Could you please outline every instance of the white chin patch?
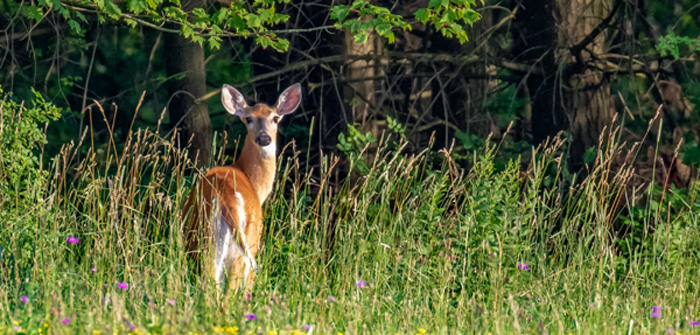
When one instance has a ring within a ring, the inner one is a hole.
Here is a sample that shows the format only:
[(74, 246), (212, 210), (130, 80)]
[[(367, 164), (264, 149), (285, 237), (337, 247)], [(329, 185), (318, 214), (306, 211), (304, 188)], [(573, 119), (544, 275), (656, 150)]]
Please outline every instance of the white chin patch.
[(258, 148), (260, 151), (262, 156), (266, 159), (272, 157), (274, 158), (276, 155), (276, 145), (274, 142), (264, 147), (258, 146)]

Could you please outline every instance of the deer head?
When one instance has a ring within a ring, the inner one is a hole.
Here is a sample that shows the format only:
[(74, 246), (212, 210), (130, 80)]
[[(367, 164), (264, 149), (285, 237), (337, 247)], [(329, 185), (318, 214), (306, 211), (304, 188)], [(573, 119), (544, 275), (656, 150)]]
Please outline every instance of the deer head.
[(239, 117), (247, 126), (246, 146), (249, 143), (254, 143), (263, 157), (267, 158), (275, 155), (276, 147), (276, 137), (280, 120), (286, 115), (295, 111), (301, 103), (301, 85), (298, 83), (292, 85), (280, 94), (276, 104), (273, 107), (263, 103), (259, 103), (253, 106), (248, 106), (242, 94), (230, 85), (224, 84), (222, 90), (222, 104), (228, 112)]

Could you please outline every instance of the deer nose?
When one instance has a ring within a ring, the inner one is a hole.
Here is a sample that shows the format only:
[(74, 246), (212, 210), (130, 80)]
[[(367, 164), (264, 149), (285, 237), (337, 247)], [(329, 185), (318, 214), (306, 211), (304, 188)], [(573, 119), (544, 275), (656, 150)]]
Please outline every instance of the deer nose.
[(264, 147), (270, 144), (272, 140), (271, 141), (271, 137), (267, 134), (265, 133), (261, 133), (257, 135), (255, 139), (255, 142), (262, 147)]

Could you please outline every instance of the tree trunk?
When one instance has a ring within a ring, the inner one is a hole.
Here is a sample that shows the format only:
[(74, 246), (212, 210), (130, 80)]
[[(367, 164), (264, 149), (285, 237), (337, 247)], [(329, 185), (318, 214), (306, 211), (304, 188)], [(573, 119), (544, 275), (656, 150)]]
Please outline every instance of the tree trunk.
[(577, 54), (578, 45), (585, 42), (594, 33), (597, 26), (607, 17), (611, 10), (610, 0), (557, 0), (557, 7), (561, 20), (558, 24), (559, 28), (558, 35), (557, 63), (565, 66), (563, 68), (572, 70), (569, 74), (565, 73), (561, 87), (564, 107), (569, 125), (569, 130), (572, 136), (571, 157), (572, 166), (576, 169), (581, 168), (583, 155), (588, 148), (597, 146), (602, 131), (607, 127), (611, 127), (613, 115), (611, 111), (609, 82), (605, 76), (593, 66), (596, 58), (606, 52), (606, 35), (604, 31), (596, 36)]
[[(377, 92), (379, 85), (375, 78), (383, 73), (381, 66), (376, 59), (358, 60), (354, 57), (371, 55), (378, 56), (384, 47), (379, 36), (373, 32), (368, 32), (367, 40), (363, 43), (356, 43), (351, 32), (346, 29), (345, 34), (345, 64), (344, 79), (348, 82), (344, 88), (344, 96), (349, 105), (349, 110), (351, 114), (349, 118), (350, 123), (358, 124), (358, 130), (363, 134), (370, 132), (377, 139), (386, 127), (386, 121), (374, 117), (380, 104)], [(376, 154), (375, 149), (379, 143), (373, 142), (363, 154), (363, 161), (369, 166), (374, 161)], [(355, 174), (350, 177), (355, 180), (360, 176)]]
[[(206, 92), (206, 78), (204, 60), (204, 49), (198, 44), (190, 41), (178, 34), (165, 34), (164, 43), (167, 77), (175, 77), (168, 83), (168, 92), (171, 99), (169, 106), (170, 125), (178, 127), (179, 135), (179, 143), (182, 149), (189, 146), (188, 157), (199, 167), (203, 167), (209, 164), (211, 155), (212, 127), (206, 102), (196, 102), (197, 98), (202, 97)], [(188, 13), (194, 8), (204, 6), (204, 1), (198, 0), (184, 0), (181, 8)]]
[(351, 114), (350, 118), (351, 122), (355, 122), (363, 125), (367, 122), (374, 111), (372, 109), (376, 107), (376, 83), (374, 79), (363, 79), (366, 78), (372, 78), (382, 74), (381, 66), (374, 60), (356, 60), (352, 58), (356, 56), (377, 55), (382, 51), (382, 40), (373, 32), (368, 32), (367, 40), (363, 43), (356, 43), (351, 32), (346, 30), (345, 35), (345, 55), (347, 59), (346, 64), (345, 78), (349, 83), (344, 95), (349, 102)]
[(517, 16), (516, 23), (520, 28), (515, 33), (516, 42), (514, 48), (516, 59), (523, 59), (535, 68), (527, 77), (527, 88), (532, 100), (532, 132), (534, 142), (540, 143), (562, 130), (567, 130), (572, 138), (570, 160), (572, 166), (576, 171), (583, 166), (583, 155), (588, 148), (597, 145), (599, 136), (605, 127), (611, 126), (612, 118), (608, 79), (592, 64), (606, 49), (606, 35), (604, 30), (596, 29), (603, 20), (608, 16), (612, 9), (609, 0), (524, 0)]

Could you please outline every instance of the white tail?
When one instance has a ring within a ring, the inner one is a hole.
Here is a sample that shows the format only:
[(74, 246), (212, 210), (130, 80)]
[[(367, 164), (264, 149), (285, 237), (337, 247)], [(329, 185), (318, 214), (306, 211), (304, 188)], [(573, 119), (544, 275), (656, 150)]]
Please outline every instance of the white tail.
[(233, 166), (217, 167), (209, 170), (198, 187), (193, 188), (183, 206), (182, 216), (185, 220), (183, 228), (188, 254), (199, 261), (199, 250), (209, 250), (213, 248), (213, 255), (205, 254), (206, 259), (213, 262), (211, 270), (217, 283), (222, 284), (228, 274), (228, 286), (238, 289), (243, 282), (250, 287), (258, 267), (255, 257), (259, 249), (263, 225), (262, 204), (272, 191), (276, 168), (276, 139), (278, 124), (282, 117), (295, 111), (301, 102), (301, 89), (299, 84), (294, 84), (283, 92), (273, 107), (263, 104), (248, 106), (242, 94), (228, 84), (222, 87), (222, 103), (228, 112), (238, 116), (247, 126), (247, 133), (241, 154)]

